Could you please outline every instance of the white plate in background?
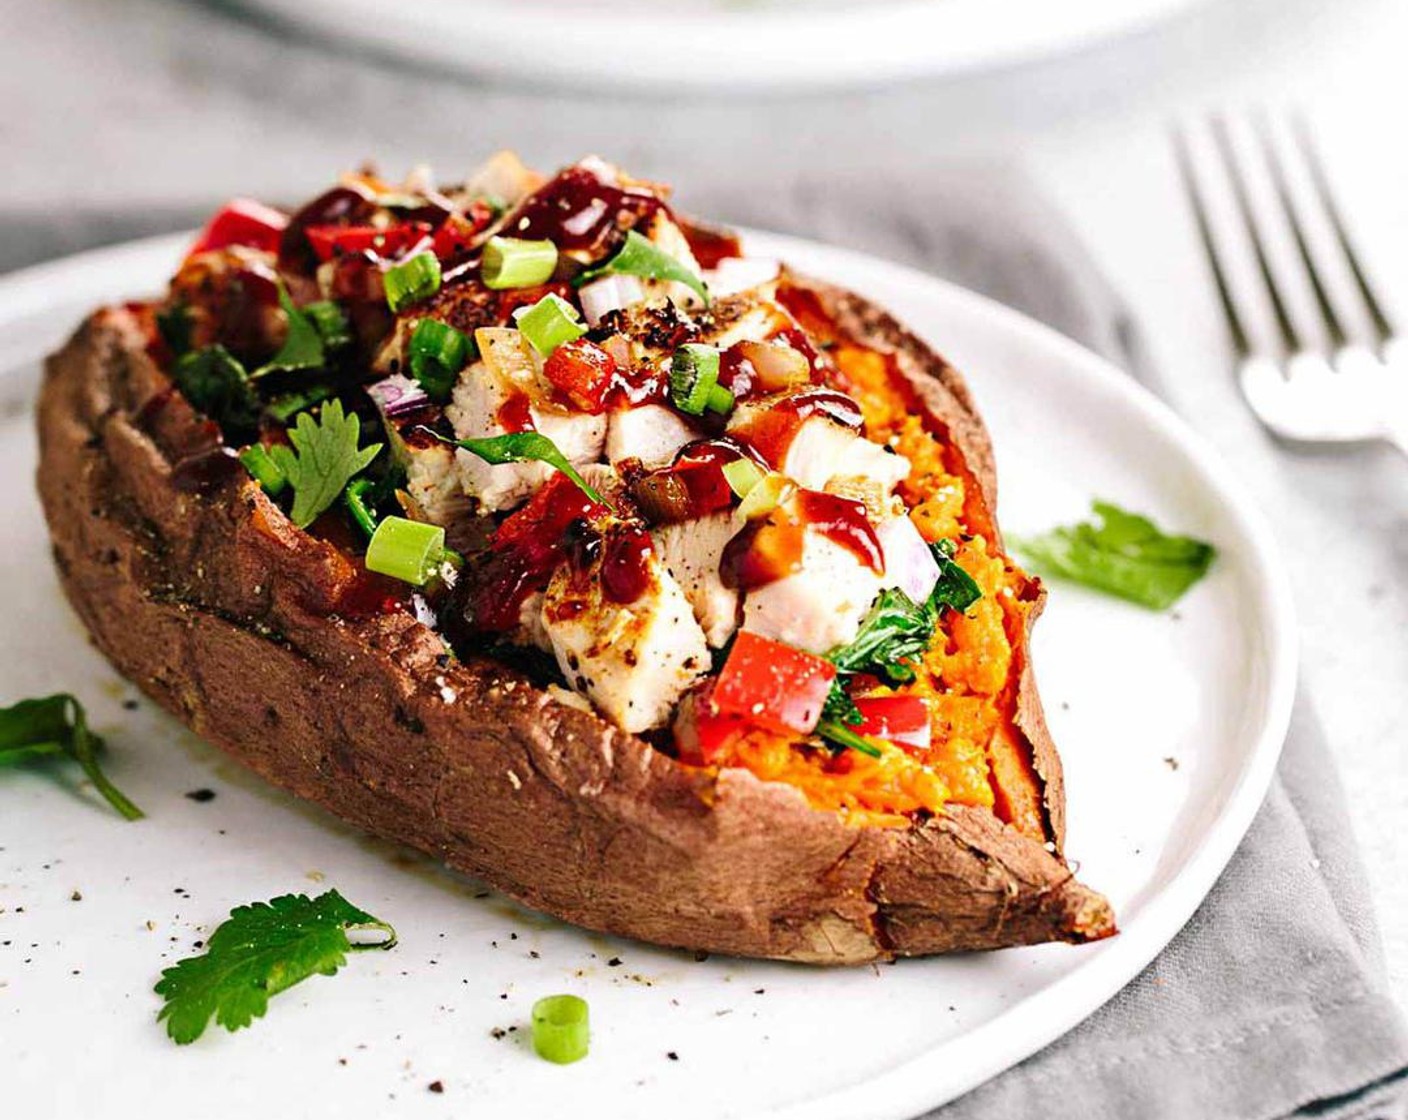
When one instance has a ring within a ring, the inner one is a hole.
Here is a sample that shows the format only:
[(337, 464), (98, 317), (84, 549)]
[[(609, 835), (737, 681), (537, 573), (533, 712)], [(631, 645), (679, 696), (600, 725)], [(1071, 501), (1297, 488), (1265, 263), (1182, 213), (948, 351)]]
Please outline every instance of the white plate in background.
[[(980, 1083), (1060, 1036), (1121, 988), (1172, 938), (1205, 895), (1246, 830), (1270, 780), (1290, 714), (1296, 649), (1288, 588), (1264, 525), (1233, 477), (1191, 430), (1107, 362), (1006, 308), (908, 269), (811, 243), (753, 233), (748, 247), (876, 297), (964, 369), (995, 438), (1005, 527), (1028, 532), (1085, 514), (1090, 495), (1104, 496), (1218, 544), (1218, 563), (1173, 614), (1152, 614), (1062, 583), (1037, 629), (1034, 657), (1053, 732), (1066, 764), (1070, 854), (1086, 882), (1112, 897), (1123, 933), (1093, 947), (1046, 946), (838, 971), (691, 955), (593, 935), (525, 911), (422, 859), (374, 841), (261, 783), (142, 700), (93, 650), (59, 592), (31, 479), (35, 458), (31, 413), (40, 355), (59, 343), (93, 304), (158, 291), (186, 241), (167, 237), (74, 257), (0, 279), (0, 525), (0, 615), (5, 627), (0, 702), (65, 689), (80, 694), (109, 743), (108, 773), (150, 816), (125, 824), (59, 766), (0, 768), (0, 994), (5, 1106), (30, 1120), (72, 1117), (94, 1109), (158, 1120), (327, 1117), (578, 1116), (657, 1119), (905, 1120)], [(236, 905), (289, 892), (332, 888), (396, 926), (402, 940), (393, 952), (357, 954), (337, 979), (315, 978), (274, 999), (267, 1019), (234, 1036), (213, 1027), (195, 1046), (175, 1048), (156, 1023), (152, 983)], [(589, 1059), (561, 1069), (534, 1058), (524, 1036), (532, 1001), (562, 990), (588, 998), (595, 1036)], [(217, 797), (200, 803), (182, 795), (208, 787)]]
[(330, 37), (518, 85), (543, 82), (584, 87), (737, 93), (761, 90), (869, 86), (901, 79), (985, 69), (1086, 47), (1108, 38), (1145, 28), (1198, 0), (830, 0), (399, 0), (392, 6), (379, 0), (238, 0), (276, 19)]

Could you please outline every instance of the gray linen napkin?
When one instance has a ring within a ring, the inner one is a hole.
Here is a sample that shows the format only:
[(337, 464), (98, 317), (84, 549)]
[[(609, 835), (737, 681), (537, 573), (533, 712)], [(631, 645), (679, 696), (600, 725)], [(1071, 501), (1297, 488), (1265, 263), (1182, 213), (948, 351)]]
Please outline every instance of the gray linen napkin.
[[(1159, 959), (1105, 1007), (1058, 1042), (924, 1120), (1041, 1116), (1045, 1120), (1328, 1117), (1338, 1120), (1403, 1120), (1408, 1032), (1385, 988), (1377, 932), (1343, 797), (1324, 737), (1302, 695), (1274, 786), (1239, 851), (1201, 909)], [(908, 191), (888, 193), (883, 208), (871, 205), (876, 174), (867, 171), (796, 176), (790, 189), (763, 194), (696, 176), (683, 200), (690, 209), (722, 219), (819, 238), (924, 267), (1031, 314), (1152, 381), (1143, 364), (1131, 318), (1060, 220), (1011, 169), (979, 168), (928, 173)], [(78, 248), (195, 223), (200, 215), (177, 209), (137, 214), (114, 209), (72, 213), (48, 224), (0, 218), (0, 270)]]

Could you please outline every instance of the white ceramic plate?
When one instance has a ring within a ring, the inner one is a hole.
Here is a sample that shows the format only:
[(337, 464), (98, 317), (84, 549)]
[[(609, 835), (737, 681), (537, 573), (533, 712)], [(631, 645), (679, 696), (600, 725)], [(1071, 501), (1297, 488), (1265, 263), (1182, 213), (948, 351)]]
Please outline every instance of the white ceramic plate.
[(871, 85), (912, 77), (984, 69), (1087, 46), (1109, 37), (1146, 27), (1196, 0), (1001, 0), (704, 0), (402, 0), (391, 6), (379, 0), (243, 0), (246, 6), (319, 33), (509, 82), (542, 82), (657, 90), (707, 89), (722, 92)]
[[(809, 243), (753, 234), (749, 247), (874, 295), (965, 367), (995, 437), (1007, 528), (1027, 532), (1084, 514), (1089, 495), (1102, 495), (1217, 543), (1221, 559), (1174, 615), (1156, 615), (1068, 586), (1055, 586), (1034, 652), (1053, 731), (1067, 764), (1071, 854), (1086, 882), (1109, 893), (1121, 917), (1122, 935), (1093, 947), (1052, 946), (839, 971), (688, 955), (595, 936), (528, 913), (420, 859), (370, 840), (258, 782), (143, 701), (88, 645), (55, 582), (38, 504), (29, 485), (35, 454), (30, 414), (39, 361), (94, 303), (157, 290), (180, 256), (181, 239), (160, 239), (72, 258), (0, 282), (0, 525), (0, 612), (5, 628), (0, 700), (69, 689), (83, 697), (110, 743), (109, 773), (150, 816), (124, 824), (62, 767), (0, 769), (0, 1066), (6, 1112), (30, 1118), (75, 1116), (96, 1103), (151, 1120), (271, 1116), (511, 1116), (907, 1118), (963, 1092), (1050, 1042), (1101, 1005), (1165, 945), (1197, 907), (1244, 833), (1268, 785), (1288, 721), (1296, 655), (1287, 587), (1264, 527), (1233, 479), (1188, 428), (1106, 362), (1012, 311), (912, 271)], [(361, 953), (337, 979), (316, 978), (275, 999), (268, 1018), (236, 1036), (217, 1030), (180, 1050), (157, 1027), (152, 982), (238, 903), (328, 886), (397, 926), (402, 942), (392, 953)], [(559, 1069), (533, 1057), (522, 1028), (534, 999), (563, 990), (589, 999), (595, 1037), (589, 1060)], [(200, 803), (183, 795), (207, 787), (218, 796)]]

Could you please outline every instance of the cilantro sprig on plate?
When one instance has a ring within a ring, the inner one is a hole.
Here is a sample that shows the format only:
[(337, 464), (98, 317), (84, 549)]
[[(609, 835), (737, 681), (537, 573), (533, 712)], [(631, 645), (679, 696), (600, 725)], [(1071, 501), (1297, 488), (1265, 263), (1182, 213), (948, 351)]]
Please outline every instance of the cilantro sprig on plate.
[[(189, 1044), (201, 1036), (212, 1019), (233, 1033), (265, 1015), (270, 997), (315, 974), (332, 976), (346, 963), (347, 953), (374, 948), (389, 949), (397, 942), (392, 926), (349, 904), (335, 889), (312, 899), (305, 895), (284, 895), (271, 900), (237, 907), (207, 940), (204, 954), (187, 958), (164, 970), (154, 990), (166, 1000), (157, 1018), (166, 1024), (167, 1033), (177, 1044)], [(380, 941), (353, 943), (347, 934), (353, 931), (380, 933)]]
[(65, 755), (77, 762), (93, 785), (115, 810), (128, 820), (137, 820), (145, 814), (115, 787), (101, 770), (97, 756), (103, 745), (102, 739), (89, 730), (83, 705), (68, 692), (46, 697), (22, 700), (0, 711), (0, 763), (13, 762), (45, 756)]
[(1014, 548), (1045, 574), (1065, 578), (1154, 610), (1168, 609), (1207, 573), (1217, 553), (1212, 545), (1188, 536), (1166, 534), (1150, 518), (1124, 510), (1109, 502), (1094, 500), (1091, 508), (1097, 520), (1056, 528), (1038, 536), (1013, 540)]

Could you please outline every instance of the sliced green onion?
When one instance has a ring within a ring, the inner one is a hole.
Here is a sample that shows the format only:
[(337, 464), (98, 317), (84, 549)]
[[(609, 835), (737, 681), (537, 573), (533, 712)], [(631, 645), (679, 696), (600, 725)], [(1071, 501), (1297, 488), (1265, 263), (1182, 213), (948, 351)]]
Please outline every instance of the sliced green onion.
[(375, 510), (367, 504), (366, 493), (376, 485), (368, 478), (358, 478), (350, 482), (345, 489), (343, 495), (344, 503), (353, 519), (369, 538), (375, 535), (377, 524)]
[(586, 327), (579, 321), (577, 310), (555, 293), (549, 293), (530, 307), (517, 311), (514, 316), (519, 330), (539, 354), (546, 358), (560, 345), (580, 337), (586, 333)]
[(339, 349), (349, 345), (354, 341), (348, 318), (338, 304), (330, 299), (307, 304), (302, 310), (304, 314), (313, 324), (326, 347), (330, 349)]
[(782, 503), (794, 488), (794, 484), (782, 474), (775, 472), (769, 472), (751, 488), (738, 507), (738, 513), (748, 520), (760, 518), (770, 513)]
[(429, 297), (439, 290), (441, 279), (441, 272), (438, 258), (431, 252), (425, 251), (387, 270), (382, 277), (388, 305), (392, 312), (398, 312), (408, 305)]
[(546, 283), (555, 273), (558, 261), (558, 248), (550, 240), (525, 240), (495, 236), (486, 243), (482, 256), (481, 277), (486, 287), (496, 290), (530, 287)]
[(734, 494), (740, 498), (745, 498), (752, 489), (766, 477), (767, 472), (750, 459), (738, 458), (723, 465), (722, 472)]
[(444, 557), (445, 532), (443, 527), (396, 516), (387, 516), (376, 528), (367, 547), (365, 566), (370, 571), (389, 576), (417, 586), (424, 585), (435, 572)]
[(838, 719), (823, 718), (817, 725), (816, 732), (824, 739), (838, 746), (856, 750), (871, 757), (878, 758), (882, 755), (881, 749), (868, 739), (856, 732)]
[(692, 289), (707, 306), (710, 301), (707, 289), (699, 276), (638, 232), (632, 230), (627, 233), (623, 247), (608, 261), (579, 275), (572, 283), (579, 287), (610, 273), (623, 273), (645, 278), (679, 282)]
[(732, 409), (735, 402), (734, 394), (724, 386), (716, 384), (710, 389), (706, 404), (706, 409), (726, 416)]
[(708, 406), (712, 391), (717, 385), (720, 363), (720, 352), (717, 348), (700, 344), (684, 344), (676, 349), (672, 358), (670, 378), (670, 393), (673, 402), (680, 411), (697, 416), (702, 415)]
[(588, 1004), (579, 997), (568, 993), (540, 998), (532, 1007), (532, 1038), (535, 1051), (541, 1058), (560, 1064), (568, 1064), (584, 1058), (588, 1053), (590, 1038)]
[(288, 483), (287, 476), (261, 444), (252, 444), (239, 453), (239, 459), (250, 474), (271, 497), (280, 494)]
[(472, 340), (462, 332), (445, 323), (424, 318), (417, 325), (409, 342), (409, 363), (413, 377), (433, 400), (442, 402), (448, 399), (460, 372), (474, 355), (476, 349)]

